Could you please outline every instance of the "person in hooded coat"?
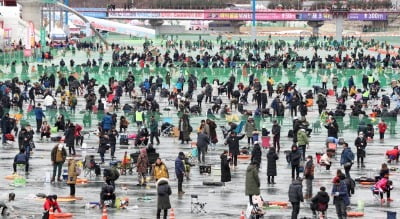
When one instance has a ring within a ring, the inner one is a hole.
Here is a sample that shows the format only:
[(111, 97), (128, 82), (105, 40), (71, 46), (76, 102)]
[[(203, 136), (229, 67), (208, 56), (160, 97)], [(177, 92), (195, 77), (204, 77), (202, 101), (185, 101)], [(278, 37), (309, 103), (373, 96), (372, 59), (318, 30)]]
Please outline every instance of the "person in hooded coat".
[(74, 155), (76, 154), (75, 149), (75, 127), (73, 123), (71, 123), (65, 132), (65, 139), (64, 141), (69, 150), (69, 155)]
[(190, 124), (189, 118), (187, 114), (183, 114), (180, 120), (179, 121), (179, 132), (180, 130), (179, 140), (181, 140), (181, 144), (184, 144), (185, 140), (188, 143), (190, 140), (190, 134), (192, 131), (192, 127)]
[(216, 130), (217, 126), (215, 122), (209, 119), (206, 120), (206, 124), (208, 124), (209, 129), (209, 133), (206, 134), (208, 134), (212, 145), (214, 145), (219, 142), (218, 141)]
[[(259, 164), (260, 166), (262, 158), (262, 153), (261, 148), (258, 142), (256, 142), (258, 141), (254, 142), (254, 146), (251, 154), (251, 162), (255, 162)], [(260, 167), (259, 165), (258, 167)]]
[[(292, 167), (292, 180), (299, 177), (299, 169), (302, 155), (300, 151), (299, 151), (297, 146), (293, 144), (292, 149), (289, 155), (291, 167)], [(296, 176), (295, 174), (296, 172)]]
[(168, 211), (171, 207), (170, 199), (169, 197), (172, 193), (171, 188), (169, 185), (169, 180), (165, 178), (160, 178), (157, 182), (156, 184), (157, 188), (157, 219), (160, 219), (161, 211), (163, 210), (164, 212), (163, 219), (167, 219)]
[(275, 184), (274, 177), (278, 175), (277, 174), (276, 160), (280, 159), (279, 158), (274, 147), (271, 147), (267, 154), (267, 170), (268, 184), (273, 183), (271, 184)]
[(245, 190), (245, 195), (249, 196), (249, 199), (250, 205), (253, 205), (252, 195), (260, 195), (260, 181), (258, 173), (259, 173), (258, 166), (259, 164), (256, 162), (252, 162), (248, 167), (246, 171)]
[(77, 177), (79, 174), (79, 173), (78, 169), (76, 165), (76, 161), (72, 158), (68, 160), (68, 178), (67, 183), (70, 187), (70, 197), (73, 198), (75, 197), (75, 188)]
[(311, 202), (310, 207), (313, 213), (314, 218), (317, 218), (316, 211), (318, 211), (322, 213), (323, 218), (325, 218), (325, 213), (328, 207), (328, 206), (330, 199), (329, 195), (326, 191), (326, 188), (322, 186), (321, 188), (320, 186), (320, 190), (311, 200)]
[(140, 150), (140, 153), (137, 160), (137, 164), (138, 182), (137, 186), (145, 186), (146, 184), (146, 174), (148, 169), (148, 165), (149, 161), (148, 160), (148, 156), (145, 148), (144, 148)]
[(289, 197), (289, 201), (291, 202), (292, 206), (292, 212), (291, 219), (297, 219), (298, 215), (300, 211), (300, 202), (304, 202), (303, 194), (302, 189), (302, 178), (298, 176), (296, 180), (293, 180), (292, 184), (289, 187), (288, 195)]
[(229, 163), (230, 163), (231, 158), (228, 157), (228, 151), (226, 150), (224, 150), (220, 157), (221, 161), (221, 183), (222, 181), (225, 185), (225, 182), (230, 182), (231, 180), (231, 175)]

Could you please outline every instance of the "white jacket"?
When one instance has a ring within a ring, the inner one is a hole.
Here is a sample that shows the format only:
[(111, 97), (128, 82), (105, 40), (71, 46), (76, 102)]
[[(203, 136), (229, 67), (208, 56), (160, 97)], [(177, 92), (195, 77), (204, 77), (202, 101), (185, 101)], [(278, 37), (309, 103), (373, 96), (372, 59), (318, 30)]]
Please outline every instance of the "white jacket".
[(212, 96), (218, 96), (218, 92), (219, 84), (218, 86), (217, 82), (214, 82), (213, 86), (212, 84), (212, 90), (213, 88), (212, 92)]

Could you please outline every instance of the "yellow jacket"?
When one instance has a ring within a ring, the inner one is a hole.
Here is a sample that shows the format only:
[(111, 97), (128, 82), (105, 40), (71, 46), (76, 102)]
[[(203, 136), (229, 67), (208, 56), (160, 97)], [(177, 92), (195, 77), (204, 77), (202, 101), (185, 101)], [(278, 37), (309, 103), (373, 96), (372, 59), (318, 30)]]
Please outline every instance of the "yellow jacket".
[(156, 181), (161, 178), (167, 178), (168, 180), (169, 176), (168, 170), (165, 164), (163, 163), (159, 164), (161, 165), (154, 164), (153, 167), (153, 176)]
[(352, 96), (356, 94), (356, 89), (353, 87), (351, 87), (349, 91), (349, 95)]

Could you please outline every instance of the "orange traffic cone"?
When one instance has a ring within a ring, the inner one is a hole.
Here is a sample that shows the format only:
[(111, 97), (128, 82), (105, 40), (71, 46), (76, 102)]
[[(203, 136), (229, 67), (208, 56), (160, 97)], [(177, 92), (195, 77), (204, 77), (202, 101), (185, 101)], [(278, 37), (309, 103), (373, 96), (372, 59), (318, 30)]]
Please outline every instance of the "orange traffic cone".
[(240, 219), (245, 219), (244, 211), (242, 211), (241, 214)]
[(107, 211), (106, 207), (103, 208), (102, 219), (108, 219)]
[(54, 214), (54, 213), (52, 206), (49, 211), (49, 218), (47, 219), (55, 219)]
[(172, 208), (171, 207), (170, 215), (169, 219), (175, 219), (174, 209)]

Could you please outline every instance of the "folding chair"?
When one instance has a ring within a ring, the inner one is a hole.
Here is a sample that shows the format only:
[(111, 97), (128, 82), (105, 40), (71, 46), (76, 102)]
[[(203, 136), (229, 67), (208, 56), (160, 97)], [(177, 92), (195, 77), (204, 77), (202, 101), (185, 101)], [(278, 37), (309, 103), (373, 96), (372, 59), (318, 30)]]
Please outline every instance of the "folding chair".
[(207, 213), (204, 208), (207, 203), (203, 202), (199, 202), (198, 199), (198, 195), (191, 195), (191, 213), (199, 214), (200, 213)]

